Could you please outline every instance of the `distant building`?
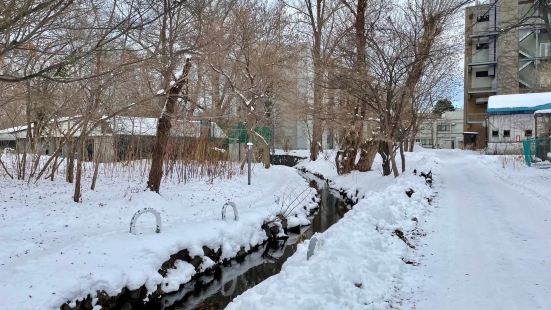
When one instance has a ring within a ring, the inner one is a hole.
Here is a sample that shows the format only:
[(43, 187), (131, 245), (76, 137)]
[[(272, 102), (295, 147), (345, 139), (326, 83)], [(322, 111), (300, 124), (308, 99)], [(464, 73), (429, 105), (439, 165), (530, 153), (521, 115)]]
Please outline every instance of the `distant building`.
[[(137, 159), (148, 158), (151, 154), (151, 150), (155, 138), (158, 118), (153, 118), (126, 116), (116, 116), (99, 122), (99, 125), (94, 128), (89, 128), (90, 132), (85, 143), (83, 152), (86, 161), (96, 159), (103, 162), (107, 162), (130, 159)], [(80, 116), (55, 119), (50, 121), (40, 130), (36, 151), (40, 154), (51, 155), (56, 151), (64, 140), (75, 141), (80, 135), (81, 130), (75, 130), (80, 120)], [(173, 121), (171, 132), (171, 138), (175, 139), (175, 143), (193, 142), (202, 137), (222, 141), (226, 136), (216, 123), (201, 121)], [(30, 147), (27, 144), (27, 126), (19, 126), (0, 130), (0, 146), (13, 147), (17, 152), (30, 151)], [(60, 154), (65, 157), (70, 151), (70, 143), (65, 143)], [(34, 132), (34, 123), (30, 127)]]
[(463, 148), (463, 110), (457, 110), (455, 111), (450, 111), (443, 113), (441, 117), (434, 115), (429, 115), (423, 122), (416, 138), (416, 142), (421, 144), (424, 148), (437, 148), (448, 149)]
[(537, 1), (517, 0), (496, 0), (481, 4), (477, 1), (477, 5), (466, 8), (465, 21), (464, 115), (465, 147), (478, 148), (485, 148), (489, 140), (489, 133), (487, 119), (488, 97), (494, 95), (510, 94), (547, 91), (551, 90), (551, 43), (549, 34), (537, 6)]
[(522, 154), (522, 141), (527, 138), (538, 137), (549, 137), (551, 134), (551, 92), (537, 93), (490, 96), (488, 106), (488, 122), (489, 134), (487, 154)]

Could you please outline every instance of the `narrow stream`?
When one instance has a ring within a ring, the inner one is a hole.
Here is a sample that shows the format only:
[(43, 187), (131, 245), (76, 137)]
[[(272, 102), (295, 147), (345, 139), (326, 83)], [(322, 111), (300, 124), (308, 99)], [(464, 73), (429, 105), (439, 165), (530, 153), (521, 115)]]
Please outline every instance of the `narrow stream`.
[(271, 276), (279, 273), (283, 264), (295, 251), (299, 243), (310, 238), (315, 232), (322, 232), (342, 218), (350, 208), (344, 201), (330, 191), (326, 184), (308, 175), (307, 179), (313, 179), (310, 185), (317, 188), (321, 198), (319, 211), (313, 216), (311, 225), (301, 229), (301, 234), (289, 234), (289, 239), (283, 244), (268, 244), (239, 261), (232, 260), (231, 265), (218, 268), (213, 275), (201, 277), (185, 285), (178, 292), (162, 297), (161, 304), (164, 309), (176, 309), (180, 310), (191, 309), (222, 309), (237, 296)]

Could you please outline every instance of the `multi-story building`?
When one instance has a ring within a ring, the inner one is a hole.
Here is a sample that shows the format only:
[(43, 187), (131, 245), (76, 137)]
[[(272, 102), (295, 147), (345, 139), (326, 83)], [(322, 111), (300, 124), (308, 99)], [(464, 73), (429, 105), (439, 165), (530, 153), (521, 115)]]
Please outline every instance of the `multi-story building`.
[(465, 147), (486, 148), (488, 141), (487, 105), (489, 96), (496, 95), (547, 91), (551, 90), (551, 44), (549, 32), (550, 26), (544, 22), (538, 4), (542, 1), (510, 0), (492, 0), (485, 4), (478, 1), (475, 6), (466, 7), (465, 26), (464, 110), (464, 138)]
[(424, 148), (444, 148), (451, 149), (463, 147), (463, 110), (457, 110), (455, 111), (449, 111), (444, 113), (439, 117), (436, 115), (431, 115), (425, 118), (416, 137), (416, 143), (420, 143)]

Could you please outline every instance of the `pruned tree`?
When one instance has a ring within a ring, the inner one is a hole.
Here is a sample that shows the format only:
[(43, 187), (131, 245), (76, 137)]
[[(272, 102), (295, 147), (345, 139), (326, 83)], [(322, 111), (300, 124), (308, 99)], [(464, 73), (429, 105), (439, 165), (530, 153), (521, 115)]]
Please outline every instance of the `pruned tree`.
[[(159, 192), (163, 174), (163, 162), (166, 156), (168, 139), (172, 125), (172, 121), (178, 111), (175, 109), (179, 105), (186, 105), (189, 99), (187, 86), (191, 68), (191, 59), (189, 55), (197, 52), (199, 39), (201, 31), (201, 13), (205, 7), (204, 3), (186, 3), (174, 0), (165, 0), (154, 7), (156, 14), (162, 16), (158, 23), (152, 24), (150, 28), (145, 29), (144, 33), (138, 32), (132, 36), (133, 41), (144, 47), (153, 55), (157, 55), (154, 67), (159, 74), (160, 87), (159, 96), (162, 108), (158, 122), (157, 131), (152, 154), (152, 159), (147, 186), (152, 191)], [(177, 68), (183, 68), (179, 72)]]
[(278, 4), (267, 4), (262, 1), (251, 0), (241, 2), (233, 7), (227, 22), (227, 28), (223, 28), (232, 35), (218, 36), (222, 41), (216, 42), (220, 46), (225, 46), (226, 50), (220, 50), (226, 54), (224, 63), (228, 67), (220, 67), (220, 62), (210, 64), (212, 69), (224, 77), (239, 103), (238, 109), (245, 122), (250, 142), (253, 142), (261, 148), (265, 168), (270, 168), (269, 143), (256, 129), (259, 125), (265, 124), (272, 107), (275, 103), (284, 86), (286, 65), (291, 62), (293, 51), (290, 40), (293, 34), (283, 6)]
[(334, 50), (335, 37), (335, 15), (342, 7), (338, 1), (330, 0), (298, 0), (294, 1), (283, 1), (287, 7), (291, 8), (295, 14), (300, 25), (301, 31), (306, 34), (307, 41), (311, 46), (312, 84), (312, 105), (308, 113), (311, 120), (310, 149), (310, 160), (316, 160), (322, 147), (322, 140), (324, 125), (324, 120), (327, 116), (327, 108), (324, 104), (324, 95), (327, 84), (326, 75), (327, 65)]
[[(359, 39), (362, 30), (367, 29), (364, 47), (367, 52), (356, 54), (366, 56), (364, 74), (358, 74), (358, 57), (340, 72), (347, 78), (341, 78), (342, 83), (341, 88), (345, 89), (359, 104), (352, 114), (364, 123), (372, 123), (371, 138), (378, 143), (378, 152), (382, 158), (383, 175), (389, 175), (392, 171), (396, 177), (399, 173), (395, 158), (396, 152), (404, 149), (403, 143), (411, 138), (412, 129), (417, 128), (422, 105), (427, 103), (419, 95), (421, 90), (427, 90), (422, 86), (429, 76), (438, 72), (441, 63), (455, 51), (453, 46), (444, 42), (445, 26), (464, 3), (452, 0), (440, 1), (410, 0), (412, 1), (386, 3), (385, 10), (375, 10), (385, 18), (373, 19), (372, 27), (356, 27), (356, 51), (362, 49)], [(349, 142), (346, 155), (336, 159), (342, 161), (349, 160), (341, 166), (352, 166), (351, 159), (357, 154), (361, 144)], [(372, 162), (374, 152), (368, 152)], [(349, 5), (353, 13), (358, 10)], [(345, 174), (348, 169), (341, 169)], [(360, 111), (363, 105), (365, 112)], [(360, 23), (356, 17), (356, 24)]]

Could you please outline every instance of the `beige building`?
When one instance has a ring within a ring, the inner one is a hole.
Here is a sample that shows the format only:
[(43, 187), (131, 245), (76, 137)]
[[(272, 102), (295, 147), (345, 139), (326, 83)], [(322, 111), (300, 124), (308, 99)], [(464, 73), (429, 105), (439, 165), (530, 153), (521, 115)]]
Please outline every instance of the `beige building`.
[(498, 0), (484, 4), (477, 1), (477, 5), (466, 8), (465, 21), (464, 114), (464, 131), (465, 147), (482, 148), (487, 147), (489, 134), (487, 115), (488, 97), (494, 95), (539, 92), (551, 89), (551, 43), (549, 33), (538, 9), (536, 1)]
[(463, 117), (464, 113), (463, 110), (444, 112), (441, 117), (433, 116), (428, 117), (422, 124), (418, 134), (416, 137), (416, 143), (420, 143), (424, 148), (443, 148), (448, 149), (463, 148)]

